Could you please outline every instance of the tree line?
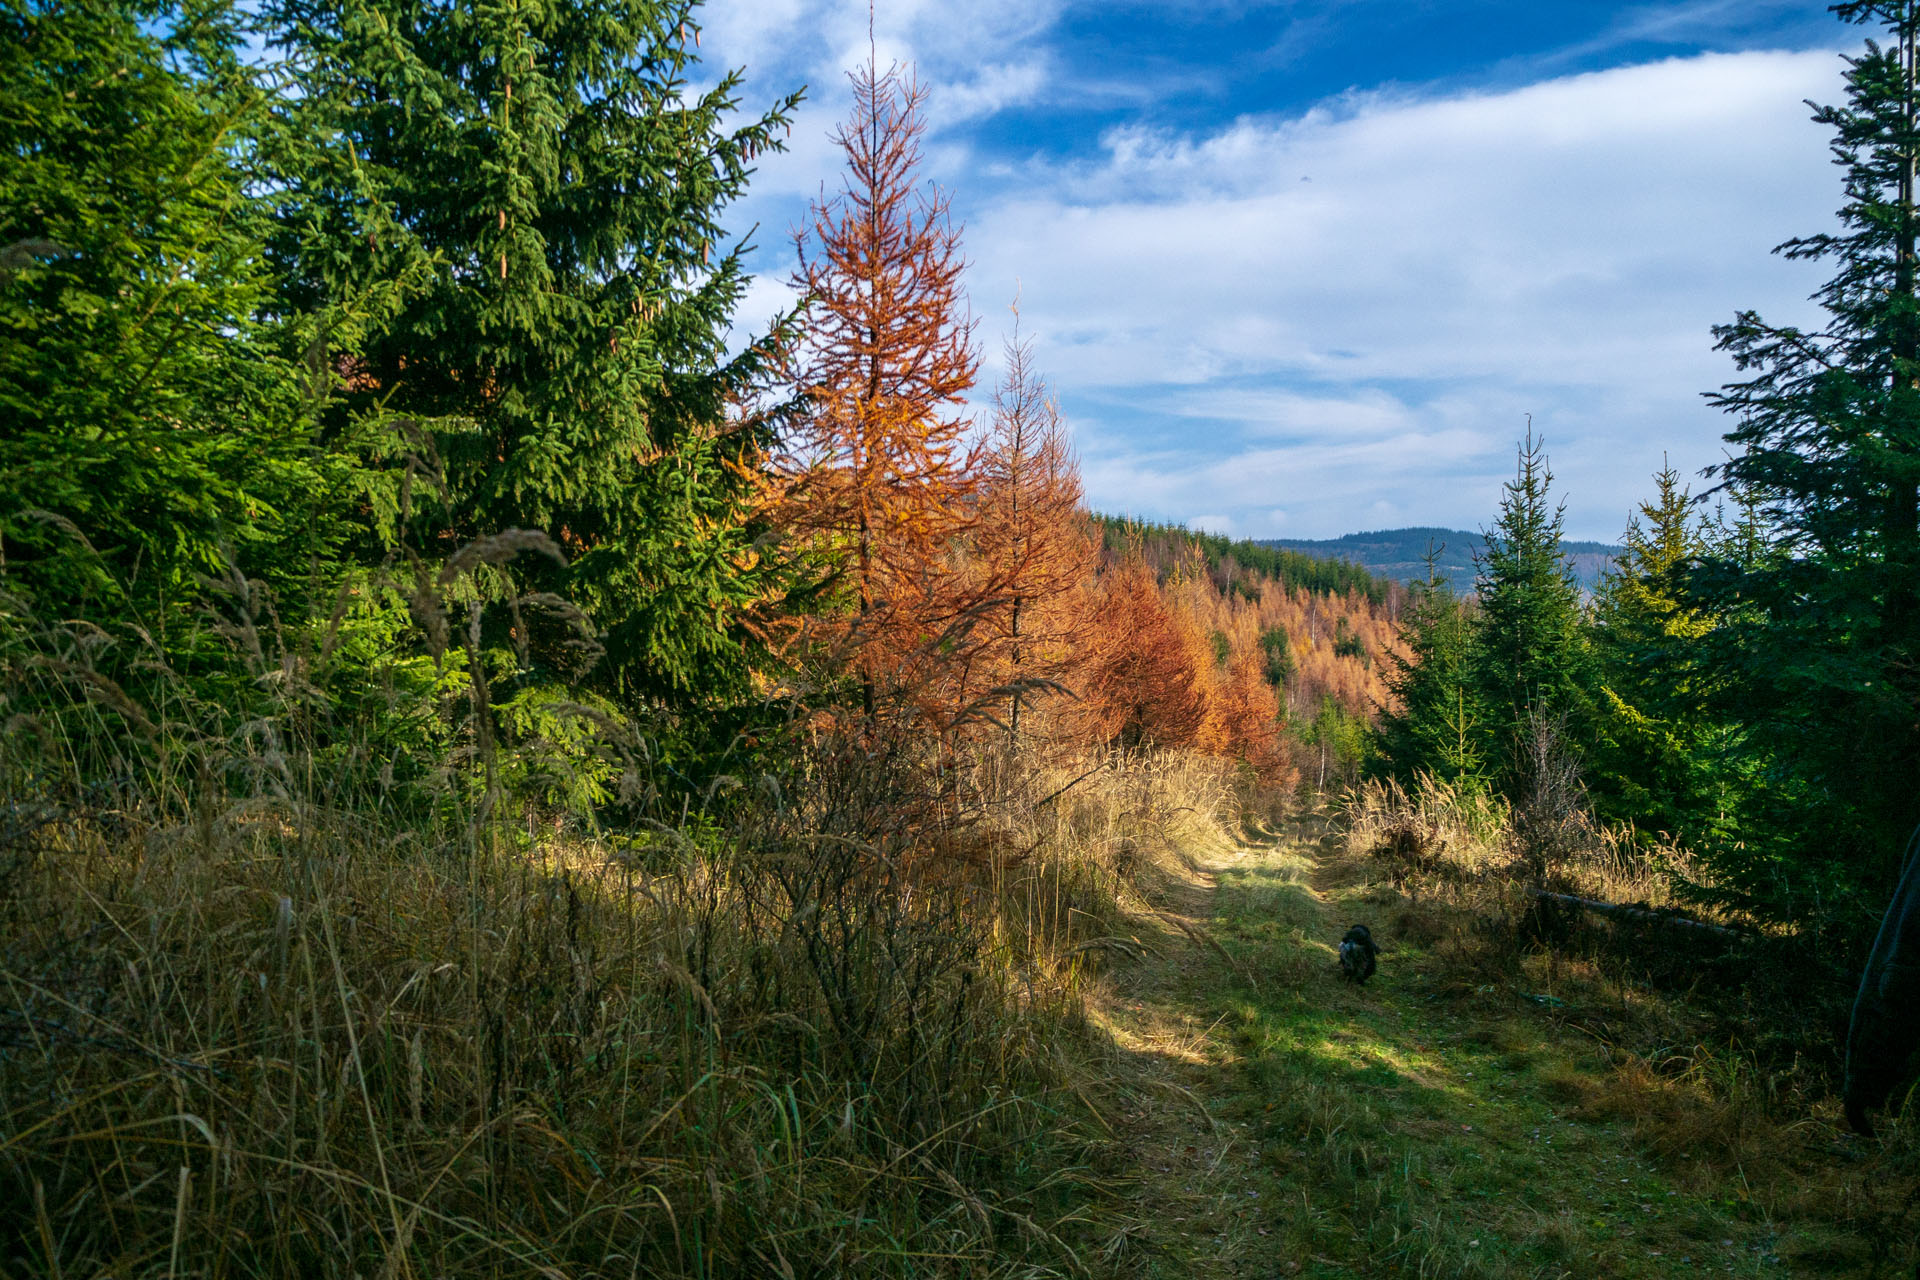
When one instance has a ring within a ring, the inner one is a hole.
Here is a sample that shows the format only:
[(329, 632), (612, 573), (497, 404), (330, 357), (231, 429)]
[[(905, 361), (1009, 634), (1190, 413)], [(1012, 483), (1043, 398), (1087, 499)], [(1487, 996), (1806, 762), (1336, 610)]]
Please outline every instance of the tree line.
[(1557, 552), (1561, 520), (1542, 443), (1529, 431), (1479, 567), (1477, 601), (1462, 600), (1437, 581), (1418, 586), (1408, 607), (1407, 654), (1390, 677), (1398, 704), (1381, 726), (1379, 768), (1408, 782), (1424, 775), (1525, 802), (1557, 754), (1578, 762), (1594, 815), (1691, 848), (1709, 872), (1695, 892), (1767, 923), (1863, 944), (1862, 930), (1881, 910), (1920, 805), (1920, 316), (1915, 287), (1916, 42), (1920, 42), (1920, 6), (1905, 0), (1837, 4), (1835, 14), (1877, 36), (1847, 62), (1845, 103), (1815, 109), (1845, 181), (1838, 231), (1789, 240), (1777, 253), (1833, 264), (1819, 329), (1779, 326), (1748, 310), (1714, 332), (1740, 375), (1709, 398), (1732, 417), (1726, 458), (1696, 494), (1668, 467), (1626, 528), (1624, 555), (1585, 604)]
[(589, 0), (484, 7), (350, 0), (98, 4), (19, 0), (5, 5), (0, 343), (0, 582), (15, 761), (46, 761), (34, 715), (84, 702), (96, 727), (56, 752), (68, 782), (159, 769), (178, 739), (228, 744), (234, 787), (275, 753), (257, 731), (293, 703), (329, 787), (429, 812), (451, 780), (477, 800), (621, 821), (788, 754), (797, 734), (907, 735), (939, 761), (987, 743), (1192, 747), (1234, 757), (1266, 781), (1290, 784), (1309, 755), (1318, 777), (1351, 775), (1392, 589), (1357, 569), (1216, 538), (1087, 516), (1069, 434), (1017, 315), (983, 421), (971, 412), (982, 356), (949, 198), (922, 174), (927, 97), (907, 68), (857, 68), (838, 181), (796, 232), (795, 307), (743, 341), (736, 334), (750, 245), (726, 225), (761, 156), (785, 147), (799, 93), (747, 110), (738, 71), (701, 90), (695, 4)]
[(1399, 584), (1350, 561), (1313, 555), (1249, 540), (1238, 540), (1177, 525), (1110, 516), (1096, 516), (1108, 547), (1122, 547), (1135, 544), (1150, 548), (1158, 544), (1199, 547), (1223, 588), (1242, 578), (1268, 577), (1291, 589), (1335, 595), (1359, 594), (1375, 606), (1393, 607), (1401, 593)]

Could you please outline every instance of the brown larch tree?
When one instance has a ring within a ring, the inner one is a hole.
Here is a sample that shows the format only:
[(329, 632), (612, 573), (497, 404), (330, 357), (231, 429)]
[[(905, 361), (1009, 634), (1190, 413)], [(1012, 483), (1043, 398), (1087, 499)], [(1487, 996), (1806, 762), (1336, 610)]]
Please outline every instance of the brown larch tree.
[(1077, 515), (1082, 495), (1078, 463), (1056, 404), (1033, 367), (1032, 342), (1019, 334), (1017, 306), (1015, 334), (1005, 343), (1006, 371), (996, 391), (992, 424), (983, 452), (979, 526), (974, 539), (978, 589), (993, 594), (989, 616), (994, 678), (1008, 697), (1008, 736), (1017, 743), (1023, 705), (1034, 691), (1057, 685), (1065, 678), (1086, 621), (1080, 611), (1060, 607), (1070, 591), (1094, 573), (1094, 548)]
[(1230, 660), (1217, 687), (1221, 720), (1226, 732), (1225, 753), (1249, 765), (1265, 783), (1287, 785), (1296, 779), (1281, 732), (1281, 709), (1275, 689), (1267, 679), (1259, 652), (1251, 648), (1236, 653)]
[(792, 525), (839, 562), (847, 607), (837, 618), (842, 640), (854, 646), (863, 710), (872, 719), (878, 690), (940, 683), (925, 667), (951, 657), (955, 632), (968, 628), (972, 606), (953, 571), (954, 546), (977, 510), (963, 396), (976, 382), (977, 356), (961, 281), (965, 264), (946, 195), (920, 180), (923, 89), (897, 66), (882, 74), (873, 61), (850, 75), (856, 102), (849, 122), (834, 135), (848, 166), (840, 193), (813, 203), (809, 227), (795, 235), (799, 261), (793, 280), (806, 299), (805, 322), (795, 355), (797, 376), (809, 410), (790, 447)]
[(1192, 747), (1205, 726), (1208, 708), (1194, 656), (1176, 618), (1163, 599), (1152, 570), (1133, 554), (1108, 569), (1087, 603), (1089, 630), (1084, 642), (1084, 685), (1077, 708), (1083, 720), (1083, 735), (1095, 742), (1130, 748), (1146, 746)]

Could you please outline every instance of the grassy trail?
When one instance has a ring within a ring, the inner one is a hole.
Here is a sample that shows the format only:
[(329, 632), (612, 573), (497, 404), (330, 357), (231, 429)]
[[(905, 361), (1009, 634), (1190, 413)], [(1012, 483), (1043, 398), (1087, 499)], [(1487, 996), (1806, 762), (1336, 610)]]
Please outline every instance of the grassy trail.
[[(1126, 1143), (1134, 1184), (1120, 1188), (1135, 1210), (1109, 1244), (1107, 1264), (1138, 1277), (1438, 1276), (1910, 1275), (1905, 1246), (1870, 1242), (1812, 1210), (1790, 1159), (1751, 1169), (1708, 1128), (1677, 1127), (1662, 1148), (1640, 1141), (1632, 1106), (1619, 1107), (1606, 1048), (1565, 1016), (1576, 999), (1599, 998), (1594, 991), (1522, 971), (1521, 985), (1468, 982), (1443, 930), (1423, 929), (1399, 892), (1374, 884), (1333, 838), (1300, 827), (1211, 857), (1162, 887), (1163, 927), (1143, 958), (1113, 973), (1098, 1007), (1122, 1053), (1120, 1098), (1107, 1118)], [(1364, 988), (1341, 981), (1333, 944), (1350, 922), (1369, 922), (1384, 947), (1379, 975)], [(1802, 1161), (1834, 1166), (1831, 1134), (1807, 1133)]]

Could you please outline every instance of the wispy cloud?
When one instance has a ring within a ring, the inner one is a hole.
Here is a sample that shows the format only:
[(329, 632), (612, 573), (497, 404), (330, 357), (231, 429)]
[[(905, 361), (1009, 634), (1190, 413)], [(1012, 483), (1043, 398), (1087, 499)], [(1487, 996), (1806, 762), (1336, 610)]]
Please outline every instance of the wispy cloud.
[[(1705, 54), (1464, 91), (1392, 87), (1347, 92), (1297, 112), (1240, 114), (1183, 130), (1152, 124), (1144, 111), (1047, 150), (983, 146), (985, 121), (1077, 95), (1101, 68), (1066, 56), (1052, 34), (1062, 6), (995, 0), (967, 9), (920, 0), (881, 11), (874, 33), (882, 58), (912, 59), (933, 91), (930, 174), (953, 192), (972, 260), (971, 285), (991, 365), (1004, 308), (1020, 281), (1024, 320), (1081, 439), (1090, 500), (1101, 507), (1257, 533), (1321, 536), (1397, 522), (1477, 524), (1491, 517), (1527, 412), (1546, 433), (1575, 534), (1613, 537), (1665, 453), (1687, 471), (1717, 459), (1725, 424), (1699, 397), (1732, 375), (1707, 332), (1741, 306), (1801, 319), (1821, 268), (1769, 257), (1776, 242), (1828, 225), (1837, 197), (1824, 143), (1801, 101), (1837, 96), (1840, 66), (1832, 51)], [(838, 155), (825, 140), (847, 108), (841, 69), (867, 54), (867, 7), (816, 0), (727, 0), (708, 9), (709, 47), (771, 89), (804, 78), (815, 86), (788, 155), (768, 158), (746, 213), (763, 222), (761, 271), (742, 318), (756, 321), (784, 302), (785, 229), (803, 214), (806, 199), (837, 182)], [(1624, 12), (1602, 38), (1620, 45), (1692, 38), (1741, 17), (1716, 0)]]
[[(1827, 224), (1834, 199), (1822, 137), (1805, 122), (1804, 97), (1830, 95), (1838, 81), (1831, 54), (1707, 55), (1557, 79), (1506, 92), (1454, 96), (1354, 95), (1293, 118), (1239, 120), (1202, 135), (1113, 129), (1097, 162), (1032, 167), (1021, 185), (974, 209), (975, 291), (1023, 276), (1027, 310), (1070, 409), (1086, 419), (1103, 466), (1088, 479), (1095, 502), (1170, 517), (1284, 506), (1299, 531), (1341, 533), (1378, 504), (1439, 519), (1492, 510), (1525, 410), (1549, 432), (1576, 528), (1598, 536), (1614, 532), (1665, 450), (1689, 468), (1714, 460), (1723, 424), (1701, 406), (1698, 393), (1729, 375), (1707, 332), (1741, 305), (1800, 315), (1818, 270), (1768, 257), (1777, 241)], [(1456, 481), (1441, 493), (1427, 482), (1437, 465)], [(1290, 441), (1279, 454), (1254, 443), (1264, 433)]]
[(1683, 3), (1647, 4), (1628, 7), (1618, 14), (1595, 36), (1547, 53), (1535, 61), (1541, 69), (1574, 64), (1618, 49), (1648, 45), (1715, 45), (1721, 48), (1752, 46), (1777, 48), (1781, 21), (1800, 19), (1811, 28), (1815, 22), (1823, 38), (1837, 45), (1843, 38), (1843, 30), (1825, 14), (1799, 0), (1687, 0)]

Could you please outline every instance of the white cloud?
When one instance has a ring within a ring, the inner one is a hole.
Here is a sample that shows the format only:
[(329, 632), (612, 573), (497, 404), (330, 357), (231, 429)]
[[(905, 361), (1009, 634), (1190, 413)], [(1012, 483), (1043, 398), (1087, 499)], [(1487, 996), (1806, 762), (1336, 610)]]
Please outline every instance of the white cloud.
[[(1841, 196), (1823, 137), (1802, 102), (1838, 97), (1840, 62), (1833, 52), (1714, 54), (1550, 79), (1497, 93), (1354, 92), (1295, 116), (1246, 116), (1197, 133), (1123, 124), (1067, 158), (984, 153), (977, 127), (1005, 109), (1085, 94), (1089, 68), (1061, 66), (1046, 39), (1064, 1), (987, 0), (971, 7), (910, 0), (875, 11), (879, 57), (912, 60), (931, 91), (929, 173), (950, 189), (963, 222), (990, 386), (1005, 304), (1021, 281), (1023, 322), (1081, 440), (1089, 499), (1102, 508), (1176, 520), (1198, 511), (1246, 535), (1326, 536), (1391, 522), (1475, 525), (1491, 520), (1527, 412), (1545, 434), (1575, 535), (1613, 537), (1666, 454), (1686, 473), (1717, 460), (1726, 423), (1699, 396), (1734, 375), (1708, 334), (1739, 307), (1803, 321), (1823, 269), (1770, 257), (1776, 242), (1826, 227)], [(704, 7), (709, 64), (748, 66), (747, 106), (806, 81), (812, 86), (787, 155), (766, 157), (741, 219), (762, 222), (757, 280), (740, 315), (754, 327), (786, 301), (787, 233), (811, 198), (838, 185), (839, 154), (827, 138), (847, 111), (844, 68), (867, 56), (867, 7), (833, 0), (719, 0)], [(1723, 0), (1631, 12), (1608, 38), (1639, 39), (1718, 20)]]
[(942, 127), (950, 127), (1036, 93), (1045, 79), (1044, 34), (1061, 9), (1057, 0), (975, 0), (964, 6), (932, 0), (898, 0), (873, 8), (847, 0), (710, 0), (700, 8), (705, 53), (711, 66), (746, 66), (755, 85), (796, 87), (807, 82), (810, 98), (836, 120), (846, 104), (845, 72), (875, 54), (883, 67), (892, 61), (912, 65), (944, 101)]
[[(1458, 478), (1459, 459), (1483, 457), (1491, 440), (1470, 430), (1419, 431), (1369, 443), (1329, 441), (1245, 449), (1226, 456), (1198, 458), (1183, 452), (1103, 452), (1084, 461), (1085, 478), (1090, 494), (1128, 494), (1128, 500), (1100, 504), (1110, 509), (1151, 516), (1209, 510), (1219, 514), (1207, 518), (1231, 520), (1245, 510), (1249, 534), (1275, 496), (1290, 498), (1289, 513), (1301, 506), (1332, 517), (1327, 527), (1343, 533), (1365, 527), (1372, 514), (1387, 508), (1405, 511), (1407, 524), (1442, 524), (1459, 521), (1452, 482)], [(1291, 518), (1287, 522), (1293, 536), (1324, 536), (1322, 527), (1306, 528)]]
[[(1201, 137), (1124, 127), (1106, 136), (1098, 162), (1028, 167), (1021, 180), (974, 204), (969, 230), (977, 286), (1022, 275), (1027, 325), (1043, 339), (1042, 358), (1084, 430), (1090, 498), (1098, 505), (1175, 516), (1198, 506), (1257, 513), (1282, 500), (1304, 537), (1352, 530), (1355, 511), (1391, 508), (1426, 523), (1490, 520), (1527, 411), (1547, 435), (1575, 532), (1614, 534), (1666, 450), (1685, 471), (1715, 460), (1724, 423), (1698, 396), (1732, 375), (1708, 331), (1743, 306), (1801, 319), (1821, 269), (1768, 256), (1778, 241), (1825, 227), (1839, 195), (1821, 136), (1801, 101), (1837, 95), (1839, 59), (1822, 52), (1708, 55), (1553, 80), (1506, 92), (1438, 98), (1356, 94), (1293, 119), (1242, 119)], [(1287, 449), (1269, 452), (1261, 436), (1286, 438)]]
[(844, 155), (832, 139), (852, 107), (848, 71), (875, 55), (882, 67), (896, 63), (908, 68), (929, 94), (927, 173), (959, 195), (969, 183), (974, 157), (966, 136), (967, 125), (1043, 95), (1054, 74), (1042, 35), (1058, 15), (1058, 0), (979, 0), (967, 6), (912, 0), (869, 8), (852, 0), (710, 0), (701, 7), (703, 73), (710, 81), (727, 69), (745, 68), (741, 112), (755, 114), (776, 98), (805, 86), (806, 93), (784, 141), (787, 149), (760, 157), (748, 194), (727, 220), (743, 232), (757, 223), (753, 266), (759, 273), (738, 313), (741, 333), (756, 332), (767, 316), (793, 302), (785, 281), (792, 263), (792, 232), (806, 223), (809, 203), (838, 192)]
[(1171, 416), (1239, 423), (1253, 434), (1288, 435), (1298, 432), (1322, 433), (1334, 430), (1353, 437), (1381, 437), (1413, 429), (1420, 419), (1406, 403), (1382, 390), (1362, 388), (1349, 394), (1311, 395), (1296, 391), (1239, 387), (1185, 388), (1159, 395), (1149, 402), (1158, 411)]

